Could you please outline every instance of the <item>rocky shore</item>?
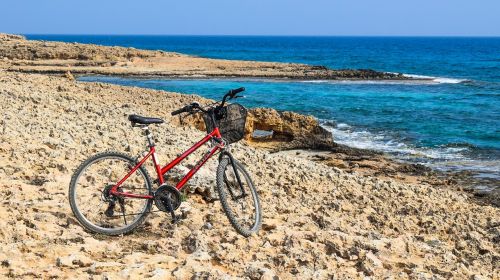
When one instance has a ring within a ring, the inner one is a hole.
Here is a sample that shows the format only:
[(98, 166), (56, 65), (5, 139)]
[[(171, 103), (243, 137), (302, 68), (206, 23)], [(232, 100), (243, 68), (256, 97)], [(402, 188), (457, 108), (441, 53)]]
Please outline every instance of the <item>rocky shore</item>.
[(335, 70), (322, 66), (314, 66), (292, 63), (281, 63), (212, 59), (185, 55), (177, 53), (158, 51), (138, 50), (133, 48), (109, 47), (87, 44), (69, 43), (27, 40), (22, 36), (6, 34), (0, 34), (0, 68), (5, 68), (11, 71), (30, 73), (62, 74), (70, 70), (73, 74), (88, 75), (107, 75), (153, 77), (176, 78), (234, 78), (238, 77), (253, 78), (312, 80), (404, 80), (411, 79), (400, 74), (380, 72), (368, 69), (352, 70), (354, 69)]
[[(486, 185), (494, 185), (496, 181), (490, 182), (488, 178), (475, 177), (471, 172), (446, 172), (434, 170), (420, 164), (407, 163), (395, 160), (380, 152), (350, 147), (336, 143), (331, 132), (322, 127), (316, 118), (286, 111), (280, 112), (270, 108), (254, 108), (249, 110), (249, 116), (247, 120), (245, 139), (249, 145), (275, 153), (280, 153), (303, 158), (330, 166), (339, 168), (348, 172), (356, 172), (362, 175), (376, 176), (379, 178), (396, 180), (405, 183), (419, 184), (424, 183), (441, 188), (450, 188), (469, 192), (478, 202), (490, 204), (500, 208), (500, 190), (484, 191), (475, 188), (475, 186)], [(194, 126), (200, 130), (206, 131), (202, 117), (197, 115), (186, 118), (181, 119), (181, 124)], [(256, 131), (263, 132), (263, 135), (255, 136)]]
[[(67, 190), (71, 174), (81, 160), (98, 151), (119, 150), (137, 156), (144, 148), (144, 138), (125, 120), (128, 114), (135, 113), (163, 117), (167, 123), (154, 128), (162, 161), (172, 158), (204, 134), (194, 126), (183, 125), (168, 113), (184, 104), (193, 101), (208, 102), (200, 97), (165, 92), (95, 83), (78, 82), (62, 77), (7, 72), (2, 70), (0, 74), (0, 109), (2, 116), (0, 123), (0, 276), (15, 278), (83, 278), (134, 279), (138, 278), (215, 279), (373, 279), (499, 279), (500, 266), (500, 209), (475, 203), (467, 194), (444, 188), (436, 188), (424, 182), (414, 184), (346, 171), (291, 154), (270, 152), (249, 146), (250, 140), (234, 145), (234, 153), (248, 168), (253, 175), (262, 201), (264, 224), (259, 234), (246, 239), (236, 234), (225, 217), (218, 202), (207, 199), (213, 193), (215, 161), (211, 161), (191, 182), (188, 196), (180, 211), (184, 218), (180, 224), (172, 226), (165, 214), (152, 213), (145, 226), (132, 234), (121, 237), (105, 237), (85, 232), (73, 217), (67, 201)], [(185, 163), (185, 168), (194, 162), (194, 158)], [(185, 171), (180, 167), (173, 176)]]
[[(263, 227), (259, 234), (246, 239), (235, 233), (214, 197), (216, 159), (211, 161), (190, 181), (186, 200), (179, 211), (183, 218), (181, 224), (171, 225), (168, 216), (162, 213), (152, 213), (144, 226), (130, 235), (119, 237), (106, 237), (85, 232), (74, 218), (67, 199), (70, 177), (78, 164), (92, 154), (107, 150), (118, 150), (136, 157), (145, 149), (145, 138), (127, 122), (127, 115), (135, 113), (165, 118), (166, 123), (153, 128), (161, 161), (165, 162), (192, 145), (193, 139), (202, 138), (204, 128), (199, 116), (183, 118), (169, 116), (171, 111), (193, 101), (204, 103), (211, 101), (198, 96), (97, 83), (76, 82), (71, 73), (142, 75), (223, 75), (269, 75), (273, 77), (318, 79), (327, 72), (333, 80), (339, 78), (337, 70), (314, 69), (307, 65), (217, 60), (193, 57), (180, 54), (88, 45), (32, 41), (13, 35), (0, 35), (0, 278), (107, 279), (413, 279), (500, 279), (500, 209), (460, 190), (463, 186), (459, 179), (439, 174), (421, 166), (396, 162), (378, 153), (338, 145), (313, 117), (261, 108), (250, 110), (245, 140), (234, 145), (233, 152), (252, 174), (260, 196), (263, 209)], [(200, 157), (196, 154), (173, 172), (172, 179), (180, 177)], [(273, 131), (273, 135), (255, 136), (255, 130)], [(261, 68), (270, 64), (277, 68)]]

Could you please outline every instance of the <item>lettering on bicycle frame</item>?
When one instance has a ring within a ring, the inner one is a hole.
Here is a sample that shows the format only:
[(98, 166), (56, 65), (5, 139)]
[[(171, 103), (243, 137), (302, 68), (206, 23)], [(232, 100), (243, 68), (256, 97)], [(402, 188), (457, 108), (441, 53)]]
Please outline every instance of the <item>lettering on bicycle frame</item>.
[(198, 170), (203, 164), (203, 163), (209, 159), (211, 153), (210, 149), (209, 151), (207, 151), (204, 155), (196, 164), (193, 169), (196, 170)]

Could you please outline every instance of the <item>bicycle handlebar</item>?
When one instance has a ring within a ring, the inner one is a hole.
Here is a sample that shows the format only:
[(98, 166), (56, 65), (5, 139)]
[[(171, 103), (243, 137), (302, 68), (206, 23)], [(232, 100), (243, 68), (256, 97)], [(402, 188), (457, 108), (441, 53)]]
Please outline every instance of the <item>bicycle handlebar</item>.
[(229, 90), (224, 96), (222, 101), (220, 105), (220, 107), (223, 107), (225, 103), (227, 98), (229, 97), (229, 100), (233, 98), (239, 93), (245, 91), (245, 89), (244, 87), (240, 87), (240, 88)]
[(185, 106), (182, 108), (172, 112), (171, 115), (173, 116), (186, 112), (192, 112), (194, 108), (195, 109), (201, 109), (200, 105), (196, 102), (194, 102), (190, 104)]
[(180, 109), (174, 111), (170, 114), (173, 116), (186, 112), (187, 112), (187, 108), (185, 108), (189, 106), (190, 105), (186, 106)]
[(232, 98), (237, 94), (246, 90), (245, 89), (244, 87), (240, 87), (240, 88), (229, 90), (227, 94)]
[[(188, 112), (193, 112), (193, 109), (198, 109), (204, 112), (207, 112), (197, 103), (195, 102), (188, 105), (187, 105), (180, 109), (174, 111), (170, 114), (173, 116), (183, 113)], [(240, 88), (229, 90), (224, 96), (221, 103), (218, 106), (219, 108), (224, 106), (225, 103), (227, 98), (231, 99), (235, 98), (238, 93), (245, 91), (245, 87), (240, 87)]]

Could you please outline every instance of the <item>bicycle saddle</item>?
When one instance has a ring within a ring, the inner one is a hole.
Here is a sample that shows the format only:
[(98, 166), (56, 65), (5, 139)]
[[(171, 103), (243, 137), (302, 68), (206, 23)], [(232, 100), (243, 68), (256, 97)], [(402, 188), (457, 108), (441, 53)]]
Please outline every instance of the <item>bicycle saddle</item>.
[(164, 122), (164, 120), (160, 118), (146, 117), (138, 115), (129, 115), (128, 120), (132, 122), (132, 123), (143, 124), (160, 124)]

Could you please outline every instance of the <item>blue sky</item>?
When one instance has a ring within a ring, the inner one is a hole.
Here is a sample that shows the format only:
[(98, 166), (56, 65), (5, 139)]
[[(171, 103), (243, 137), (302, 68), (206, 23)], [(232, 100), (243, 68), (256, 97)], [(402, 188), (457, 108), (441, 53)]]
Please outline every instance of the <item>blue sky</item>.
[(463, 0), (421, 0), (417, 1), (399, 0), (251, 0), (178, 0), (174, 1), (164, 0), (117, 0), (7, 0), (2, 3), (0, 22), (0, 32), (30, 34), (170, 34), (193, 35), (356, 35), (463, 36), (500, 36), (500, 0), (467, 1)]

